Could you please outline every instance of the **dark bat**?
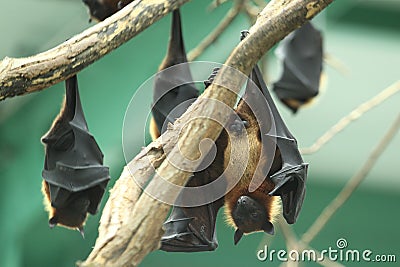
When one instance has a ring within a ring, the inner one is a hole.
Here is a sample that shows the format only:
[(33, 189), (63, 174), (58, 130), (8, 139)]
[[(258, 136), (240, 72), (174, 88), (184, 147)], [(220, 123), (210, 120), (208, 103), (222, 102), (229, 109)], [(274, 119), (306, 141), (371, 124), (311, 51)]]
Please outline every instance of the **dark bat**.
[(321, 33), (317, 30), (308, 22), (285, 38), (279, 45), (277, 50), (283, 61), (283, 71), (280, 78), (273, 86), (273, 90), (282, 102), (295, 113), (300, 107), (309, 102), (318, 95), (322, 68), (323, 50)]
[(168, 124), (173, 122), (182, 115), (198, 96), (198, 90), (193, 83), (192, 76), (188, 64), (181, 63), (187, 63), (187, 59), (182, 35), (181, 20), (179, 9), (175, 9), (172, 14), (172, 19), (170, 36), (168, 49), (165, 57), (159, 68), (159, 72), (156, 76), (153, 92), (153, 99), (152, 116), (150, 132), (154, 139), (164, 132)]
[[(225, 213), (228, 221), (236, 230), (234, 236), (234, 243), (237, 244), (243, 235), (254, 232), (263, 231), (270, 234), (274, 233), (273, 220), (279, 212), (279, 205), (278, 196), (282, 198), (284, 216), (288, 223), (295, 223), (304, 199), (307, 164), (303, 163), (297, 147), (296, 141), (287, 128), (279, 114), (270, 95), (257, 66), (251, 72), (250, 77), (261, 91), (271, 110), (270, 125), (273, 120), (276, 131), (267, 135), (271, 142), (275, 142), (276, 149), (274, 157), (270, 159), (266, 157), (265, 147), (262, 143), (260, 131), (260, 125), (257, 121), (254, 112), (247, 103), (260, 103), (259, 97), (251, 91), (251, 87), (247, 86), (245, 94), (237, 107), (236, 111), (241, 120), (231, 120), (229, 127), (240, 139), (244, 134), (245, 129), (249, 141), (250, 151), (246, 169), (239, 182), (224, 198), (203, 206), (189, 208), (179, 207), (174, 207), (172, 212), (164, 227), (166, 231), (161, 240), (161, 249), (167, 251), (176, 251), (191, 252), (213, 250), (218, 246), (215, 230), (215, 221), (219, 208), (225, 204)], [(230, 156), (230, 149), (232, 145), (242, 144), (242, 142), (231, 143), (226, 131), (224, 129), (216, 141), (217, 149), (217, 155), (212, 164), (205, 171), (194, 173), (186, 186), (191, 186), (207, 184), (217, 178), (227, 166)], [(268, 166), (268, 160), (273, 162), (270, 170), (260, 186), (253, 192), (248, 191), (253, 175), (264, 175), (264, 172), (256, 173), (258, 164)], [(206, 86), (212, 83), (215, 72), (211, 77), (211, 81), (206, 82)], [(180, 198), (195, 196), (186, 196), (181, 193)]]
[[(211, 203), (197, 207), (186, 208), (182, 207), (174, 207), (169, 218), (164, 225), (166, 231), (161, 240), (161, 249), (167, 251), (176, 251), (191, 252), (216, 250), (218, 243), (215, 231), (216, 216), (220, 208), (225, 204), (225, 213), (228, 223), (235, 227), (234, 243), (237, 244), (243, 234), (258, 231), (264, 231), (270, 234), (274, 233), (272, 222), (278, 211), (279, 202), (277, 197), (268, 195), (270, 191), (274, 189), (274, 185), (271, 180), (265, 179), (261, 186), (254, 192), (249, 193), (249, 184), (260, 159), (262, 150), (259, 127), (252, 111), (245, 101), (240, 100), (236, 112), (240, 120), (231, 118), (228, 126), (236, 137), (244, 139), (246, 130), (251, 150), (245, 171), (239, 182), (226, 196)], [(232, 143), (225, 128), (216, 141), (217, 154), (211, 165), (203, 171), (194, 173), (186, 186), (198, 186), (210, 183), (221, 176), (229, 161), (231, 146), (237, 146), (242, 143), (239, 139)], [(211, 84), (216, 74), (215, 69), (209, 80), (205, 81), (206, 87)], [(193, 195), (186, 195), (184, 191), (178, 198), (193, 198)], [(247, 89), (243, 99), (250, 100), (251, 96)]]
[(50, 129), (44, 136), (42, 141), (45, 147), (45, 160), (44, 164), (42, 190), (44, 194), (46, 207), (49, 213), (49, 225), (51, 228), (57, 225), (77, 229), (83, 234), (83, 227), (88, 213), (93, 214), (97, 213), (99, 205), (110, 177), (108, 167), (103, 166), (103, 155), (93, 136), (89, 133), (87, 125), (81, 105), (78, 88), (77, 77), (74, 76), (66, 80), (66, 95), (63, 106), (59, 114), (54, 121)]
[(93, 19), (96, 21), (102, 21), (108, 17), (112, 15), (133, 1), (134, 0), (82, 0), (84, 4), (88, 6), (91, 19)]
[[(164, 224), (165, 233), (161, 240), (161, 250), (177, 252), (210, 251), (215, 249), (218, 245), (216, 237), (215, 226), (217, 214), (219, 210), (224, 204), (224, 199), (221, 198), (211, 203), (196, 207), (180, 207), (174, 206), (168, 219)], [(221, 176), (224, 170), (224, 152), (228, 139), (225, 130), (219, 135), (223, 137), (217, 139), (216, 143), (217, 149), (217, 154), (214, 160), (210, 166), (204, 170), (199, 172), (195, 172), (186, 185), (188, 187), (192, 187), (206, 185)], [(204, 196), (198, 195), (194, 196), (183, 192), (178, 197), (182, 202), (185, 198), (192, 199), (195, 197), (200, 198)], [(205, 81), (206, 88), (210, 85), (218, 70), (216, 69), (210, 77), (208, 81)], [(221, 190), (225, 190), (225, 188), (214, 188), (215, 191)]]
[(268, 104), (272, 114), (275, 126), (275, 133), (269, 134), (268, 135), (272, 140), (276, 140), (276, 151), (273, 164), (272, 166), (282, 166), (275, 172), (273, 167), (270, 173), (270, 177), (275, 186), (273, 190), (268, 194), (272, 196), (280, 196), (282, 201), (283, 209), (283, 216), (289, 224), (295, 223), (303, 203), (305, 195), (305, 185), (307, 174), (308, 164), (304, 162), (299, 152), (297, 142), (293, 135), (290, 132), (280, 115), (271, 97), (257, 65), (256, 65), (252, 71), (251, 78), (261, 90)]

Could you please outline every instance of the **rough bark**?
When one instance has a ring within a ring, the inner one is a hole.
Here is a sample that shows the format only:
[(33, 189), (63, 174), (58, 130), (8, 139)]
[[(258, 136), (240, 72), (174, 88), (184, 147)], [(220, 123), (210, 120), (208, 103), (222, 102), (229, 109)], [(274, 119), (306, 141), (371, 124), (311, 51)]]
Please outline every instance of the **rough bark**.
[(0, 101), (10, 97), (35, 92), (47, 88), (72, 76), (137, 35), (151, 25), (173, 10), (190, 0), (136, 0), (115, 14), (104, 21), (95, 25), (52, 49), (34, 56), (23, 58), (11, 58), (7, 57), (0, 61)]
[[(160, 239), (162, 235), (162, 224), (169, 210), (169, 206), (145, 194), (138, 195), (131, 192), (140, 192), (140, 189), (130, 190), (125, 189), (138, 185), (131, 181), (133, 177), (145, 183), (149, 178), (153, 177), (145, 190), (158, 191), (161, 195), (170, 194), (166, 188), (159, 189), (159, 179), (151, 172), (139, 172), (149, 168), (151, 160), (141, 161), (149, 151), (156, 151), (152, 147), (164, 148), (164, 151), (170, 151), (168, 157), (177, 157), (182, 154), (192, 159), (200, 157), (199, 145), (201, 141), (207, 138), (215, 140), (223, 128), (214, 121), (226, 123), (228, 118), (219, 109), (214, 100), (220, 101), (232, 108), (235, 103), (238, 91), (245, 81), (242, 77), (233, 74), (234, 68), (248, 75), (255, 64), (270, 48), (289, 33), (299, 27), (329, 5), (334, 0), (272, 0), (260, 14), (255, 24), (251, 27), (249, 35), (234, 49), (216, 78), (215, 82), (210, 87), (166, 133), (128, 164), (130, 174), (125, 171), (113, 189), (103, 213), (99, 230), (99, 237), (91, 254), (80, 266), (137, 266), (148, 253), (158, 248)], [(159, 176), (173, 184), (184, 185), (191, 173), (177, 169), (167, 160), (160, 158), (156, 165)], [(177, 141), (180, 145), (174, 145)]]

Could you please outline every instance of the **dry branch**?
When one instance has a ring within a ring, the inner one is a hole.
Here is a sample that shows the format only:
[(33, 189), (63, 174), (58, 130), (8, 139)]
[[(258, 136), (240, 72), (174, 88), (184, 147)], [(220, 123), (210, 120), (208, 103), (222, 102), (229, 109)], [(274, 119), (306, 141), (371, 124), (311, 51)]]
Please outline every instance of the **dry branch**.
[(388, 87), (372, 98), (365, 102), (360, 105), (352, 111), (349, 114), (342, 118), (316, 141), (316, 142), (309, 147), (303, 148), (300, 150), (303, 155), (316, 153), (320, 149), (327, 143), (335, 136), (342, 131), (354, 121), (358, 119), (367, 112), (373, 108), (379, 105), (392, 96), (396, 93), (400, 92), (400, 81), (398, 81)]
[(187, 57), (189, 61), (193, 61), (194, 60), (202, 54), (210, 45), (214, 43), (227, 28), (237, 16), (240, 12), (244, 4), (245, 0), (235, 0), (233, 5), (230, 9), (225, 16), (215, 28), (212, 32), (211, 32), (194, 48), (188, 53)]
[[(216, 78), (215, 82), (188, 110), (161, 138), (160, 143), (165, 146), (170, 146), (171, 150), (165, 148), (164, 151), (170, 151), (168, 156), (174, 158), (180, 155), (189, 155), (192, 160), (200, 157), (200, 153), (198, 148), (201, 141), (207, 138), (214, 140), (218, 137), (223, 127), (215, 122), (226, 123), (228, 119), (210, 99), (214, 99), (232, 107), (236, 100), (236, 95), (245, 80), (233, 74), (231, 67), (238, 70), (247, 75), (263, 54), (289, 33), (299, 27), (326, 7), (334, 0), (294, 0), (290, 1), (280, 0), (274, 0), (268, 5), (259, 16), (254, 26), (250, 29), (250, 33), (233, 51)], [(146, 255), (153, 250), (158, 248), (162, 232), (162, 224), (170, 207), (146, 194), (142, 194), (136, 203), (132, 200), (127, 202), (129, 206), (123, 206), (123, 211), (115, 210), (121, 205), (110, 203), (131, 199), (131, 195), (119, 194), (114, 193), (124, 191), (114, 188), (103, 214), (101, 221), (100, 231), (105, 231), (104, 222), (115, 221), (113, 234), (108, 236), (106, 241), (98, 239), (93, 251), (81, 266), (137, 266)], [(168, 190), (159, 190), (158, 176), (176, 185), (184, 185), (191, 173), (180, 170), (171, 164), (168, 160), (164, 160), (157, 170), (158, 175), (154, 176), (146, 189), (153, 191), (158, 191), (162, 194), (169, 194)], [(129, 163), (129, 168), (139, 169), (148, 168), (150, 163), (138, 167), (138, 156)], [(134, 186), (132, 182), (126, 184), (122, 181), (116, 185), (120, 188)], [(174, 146), (175, 136), (179, 136), (180, 147)], [(113, 220), (114, 214), (125, 214), (125, 216), (118, 216), (118, 220)], [(139, 174), (131, 171), (131, 175), (137, 179)], [(190, 120), (199, 117), (203, 119)], [(100, 232), (98, 236), (105, 236)], [(108, 210), (113, 206), (114, 210)], [(223, 84), (223, 87), (216, 84)], [(204, 118), (213, 118), (213, 120)]]
[(137, 35), (151, 25), (173, 10), (190, 0), (136, 0), (115, 14), (104, 21), (95, 25), (54, 48), (45, 52), (30, 57), (22, 58), (4, 58), (0, 63), (0, 101), (6, 98), (33, 92), (38, 91), (51, 86), (72, 76)]
[(342, 190), (322, 212), (302, 237), (301, 240), (306, 245), (310, 243), (323, 228), (330, 219), (336, 212), (347, 200), (360, 184), (366, 177), (376, 162), (379, 157), (384, 151), (392, 140), (398, 131), (400, 127), (400, 112), (396, 118), (394, 122), (375, 148), (374, 149), (358, 172), (350, 179), (346, 185)]

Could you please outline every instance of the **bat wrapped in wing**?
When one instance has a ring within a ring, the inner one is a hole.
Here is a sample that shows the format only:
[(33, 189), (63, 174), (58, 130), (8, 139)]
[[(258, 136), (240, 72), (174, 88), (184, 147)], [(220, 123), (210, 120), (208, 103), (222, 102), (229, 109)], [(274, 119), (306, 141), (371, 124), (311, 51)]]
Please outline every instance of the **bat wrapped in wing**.
[(319, 92), (320, 82), (322, 69), (323, 49), (321, 33), (308, 22), (287, 36), (279, 45), (277, 50), (277, 54), (281, 59), (283, 63), (283, 70), (280, 78), (273, 86), (273, 90), (280, 100), (295, 114), (300, 107), (310, 102)]
[(88, 213), (93, 214), (97, 213), (99, 205), (110, 177), (108, 167), (103, 165), (103, 154), (95, 140), (88, 130), (87, 124), (84, 116), (80, 100), (77, 81), (77, 77), (74, 76), (66, 80), (66, 95), (64, 103), (60, 113), (53, 123), (50, 129), (42, 139), (42, 141), (45, 146), (45, 157), (44, 168), (42, 173), (43, 179), (43, 183), (42, 190), (45, 196), (46, 207), (49, 212), (49, 226), (53, 227), (58, 224), (66, 227), (78, 229), (83, 234), (83, 226)]

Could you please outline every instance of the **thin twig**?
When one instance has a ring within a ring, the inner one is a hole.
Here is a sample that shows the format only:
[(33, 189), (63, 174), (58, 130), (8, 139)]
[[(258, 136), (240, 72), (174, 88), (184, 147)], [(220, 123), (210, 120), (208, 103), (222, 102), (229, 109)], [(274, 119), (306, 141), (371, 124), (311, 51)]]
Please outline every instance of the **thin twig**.
[[(283, 218), (279, 220), (279, 225), (286, 243), (288, 253), (291, 250), (297, 250), (300, 255), (305, 249), (306, 248), (315, 252), (316, 254), (316, 258), (319, 259), (321, 258), (321, 252), (304, 244), (299, 240), (298, 239), (295, 233), (292, 228), (287, 224), (284, 222)], [(324, 255), (322, 261), (315, 261), (318, 263), (323, 266), (330, 267), (343, 267), (343, 265), (335, 262), (331, 260)], [(282, 263), (281, 266), (287, 266), (285, 267), (294, 266), (298, 266), (298, 262), (288, 261), (286, 263)]]
[(263, 8), (268, 4), (263, 0), (253, 0), (253, 1), (258, 7), (262, 9)]
[(351, 122), (356, 120), (360, 118), (363, 114), (382, 103), (384, 101), (389, 98), (396, 93), (400, 91), (400, 81), (398, 81), (393, 84), (385, 89), (375, 96), (369, 100), (360, 105), (350, 113), (344, 117), (324, 134), (313, 144), (309, 147), (304, 148), (300, 149), (300, 150), (303, 155), (315, 153), (324, 145), (329, 141), (337, 134), (346, 128)]
[(349, 68), (340, 60), (332, 55), (328, 53), (326, 53), (323, 55), (323, 59), (325, 63), (333, 68), (339, 72), (343, 75), (348, 75), (350, 72)]
[(339, 194), (335, 198), (322, 212), (312, 225), (301, 238), (301, 241), (306, 244), (309, 244), (322, 229), (334, 214), (347, 200), (350, 196), (365, 178), (376, 162), (379, 157), (386, 148), (390, 142), (394, 137), (400, 127), (400, 115), (399, 113), (396, 119), (390, 128), (372, 152), (362, 167), (348, 182)]
[[(333, 261), (326, 257), (326, 252), (325, 255), (322, 256), (323, 258), (323, 260), (321, 261), (317, 261), (317, 263), (323, 266), (328, 267), (343, 267), (345, 266), (341, 264)], [(307, 249), (310, 250), (315, 251), (316, 255), (316, 256), (318, 259), (321, 258), (321, 252), (320, 251), (313, 248), (309, 246)]]
[[(283, 219), (282, 215), (279, 220), (279, 225), (285, 240), (286, 247), (288, 252), (292, 250), (297, 250), (298, 246), (298, 239), (295, 234), (292, 228), (288, 225), (286, 223)], [(281, 264), (281, 266), (291, 267), (295, 267), (299, 266), (299, 262), (298, 262), (288, 259), (289, 260)]]
[(297, 247), (296, 243), (298, 242), (298, 238), (295, 234), (292, 228), (284, 221), (282, 217), (281, 217), (278, 222), (287, 246), (288, 251), (289, 250), (295, 248), (293, 247)]
[(194, 60), (199, 56), (212, 44), (216, 41), (219, 37), (227, 28), (237, 16), (240, 12), (242, 8), (243, 4), (245, 0), (235, 0), (235, 3), (225, 16), (216, 27), (213, 31), (208, 34), (198, 45), (189, 52), (187, 56), (189, 61), (193, 61)]
[(209, 5), (207, 9), (209, 10), (207, 11), (212, 11), (225, 3), (229, 1), (230, 0), (216, 0), (212, 1)]
[(257, 16), (262, 9), (257, 6), (256, 6), (248, 1), (244, 3), (244, 11), (252, 22), (254, 22), (257, 17)]

